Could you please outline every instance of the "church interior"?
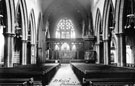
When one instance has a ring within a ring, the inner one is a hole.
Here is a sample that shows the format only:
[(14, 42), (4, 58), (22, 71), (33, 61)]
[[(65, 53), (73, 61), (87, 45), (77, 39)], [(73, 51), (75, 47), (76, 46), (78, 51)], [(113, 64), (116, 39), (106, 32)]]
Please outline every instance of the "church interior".
[(135, 0), (0, 0), (0, 86), (135, 86), (135, 22)]

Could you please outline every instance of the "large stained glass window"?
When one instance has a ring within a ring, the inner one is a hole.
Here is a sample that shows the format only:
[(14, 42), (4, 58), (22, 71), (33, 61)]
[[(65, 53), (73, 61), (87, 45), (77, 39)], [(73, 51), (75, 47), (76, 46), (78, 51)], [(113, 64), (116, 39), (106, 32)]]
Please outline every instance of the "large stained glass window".
[[(72, 19), (63, 18), (65, 19), (61, 19), (58, 23), (56, 27), (56, 31), (55, 34), (56, 36), (55, 37), (59, 39), (74, 39), (76, 37), (75, 32), (74, 26), (72, 21), (70, 20)], [(65, 51), (74, 50), (75, 52), (76, 48), (76, 45), (70, 46), (69, 45), (69, 44), (65, 42), (64, 44), (63, 42), (60, 49), (58, 45), (55, 45), (55, 50), (59, 50), (59, 49), (63, 51), (67, 50)], [(71, 47), (73, 48), (70, 48)]]
[(75, 31), (73, 23), (70, 19), (64, 18), (66, 19), (62, 19), (58, 22), (56, 31), (55, 35), (56, 33), (56, 38), (59, 38), (63, 39), (67, 38), (65, 39), (75, 38)]

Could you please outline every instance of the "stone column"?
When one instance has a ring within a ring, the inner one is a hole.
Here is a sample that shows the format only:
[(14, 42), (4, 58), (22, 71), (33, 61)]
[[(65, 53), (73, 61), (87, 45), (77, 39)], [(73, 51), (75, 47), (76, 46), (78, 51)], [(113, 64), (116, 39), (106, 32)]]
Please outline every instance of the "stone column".
[(76, 52), (77, 56), (76, 54), (78, 60), (79, 59), (80, 59), (79, 55), (79, 51)]
[(23, 65), (27, 65), (27, 40), (22, 40), (22, 53), (21, 64)]
[(13, 51), (13, 44), (14, 34), (10, 33), (7, 33), (3, 35), (5, 35), (5, 41), (4, 54), (4, 67), (13, 67), (13, 62), (12, 61), (14, 49)]
[(122, 67), (125, 66), (126, 66), (126, 50), (125, 37), (123, 33), (118, 33), (117, 35), (116, 33), (118, 40), (118, 46), (117, 44), (118, 48), (117, 52), (118, 60), (118, 66)]
[(134, 64), (134, 60), (135, 60), (134, 56), (134, 52), (135, 48), (134, 46), (131, 46), (132, 54), (131, 60), (131, 64)]
[(39, 63), (38, 59), (39, 60), (38, 54), (39, 56), (38, 49), (38, 42), (37, 40), (36, 47), (36, 64), (40, 64)]
[(97, 60), (97, 64), (100, 64), (101, 60), (100, 62), (100, 45), (101, 44), (97, 43), (94, 45), (96, 46), (96, 50), (97, 56), (96, 55)]
[(104, 44), (104, 63), (105, 65), (109, 65), (110, 63), (110, 53), (109, 44), (109, 40), (107, 39), (102, 41), (105, 41), (103, 42)]
[(30, 56), (31, 60), (31, 64), (35, 64), (36, 62), (35, 58), (36, 60), (35, 53), (35, 44), (31, 44), (31, 58)]
[(42, 62), (42, 48), (41, 47), (37, 47), (37, 64), (43, 63)]
[(37, 59), (37, 44), (35, 43), (34, 51), (35, 63), (36, 65)]

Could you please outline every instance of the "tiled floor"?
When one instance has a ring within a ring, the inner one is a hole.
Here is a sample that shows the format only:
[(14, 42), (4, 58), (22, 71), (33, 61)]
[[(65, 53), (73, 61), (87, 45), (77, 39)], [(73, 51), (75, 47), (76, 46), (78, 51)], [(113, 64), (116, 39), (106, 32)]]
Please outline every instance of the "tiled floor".
[(73, 71), (71, 67), (70, 68), (70, 64), (61, 64), (61, 66), (57, 72), (48, 86), (81, 86), (80, 82), (79, 81)]

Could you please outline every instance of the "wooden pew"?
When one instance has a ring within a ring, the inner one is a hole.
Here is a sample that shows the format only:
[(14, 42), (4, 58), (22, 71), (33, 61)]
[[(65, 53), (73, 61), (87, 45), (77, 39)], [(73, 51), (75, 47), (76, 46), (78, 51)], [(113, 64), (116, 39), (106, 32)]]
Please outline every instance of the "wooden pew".
[(43, 86), (41, 81), (34, 81), (33, 84), (33, 86)]
[(41, 82), (43, 86), (47, 85), (57, 70), (59, 66), (59, 64), (53, 64), (45, 65), (47, 64), (43, 64), (41, 65), (29, 65), (19, 66), (12, 68), (0, 68), (0, 78), (23, 78), (32, 77), (34, 78), (34, 82), (36, 85), (35, 81), (36, 82), (40, 83)]
[(122, 78), (98, 78), (94, 79), (86, 79), (85, 82), (88, 83), (87, 86), (123, 86), (128, 85), (133, 86), (135, 84), (135, 80), (134, 79)]
[(42, 73), (44, 74), (43, 79), (44, 80), (43, 84), (48, 85), (46, 84), (50, 84), (49, 83), (57, 71), (60, 65), (59, 63), (57, 66), (54, 64), (50, 64), (52, 63), (49, 64), (45, 64), (45, 66), (53, 66), (51, 67)]
[(33, 86), (33, 78), (0, 78), (0, 86)]
[[(100, 83), (104, 82), (103, 83), (107, 82), (108, 83), (112, 82), (111, 80), (115, 81), (113, 82), (114, 84), (114, 82), (118, 83), (119, 82), (115, 82), (118, 80), (120, 80), (120, 82), (125, 82), (128, 84), (133, 82), (128, 81), (130, 82), (126, 82), (127, 79), (128, 80), (135, 81), (135, 71), (134, 69), (130, 69), (118, 67), (111, 66), (105, 65), (90, 64), (80, 63), (82, 64), (77, 63), (79, 64), (75, 63), (71, 63), (71, 67), (72, 65), (73, 70), (79, 79), (82, 83), (83, 84), (87, 83), (88, 86), (88, 83), (92, 82), (93, 83), (102, 82)], [(108, 81), (103, 81), (106, 80), (109, 79)], [(92, 81), (93, 80), (95, 81)]]
[[(31, 76), (33, 76), (35, 80), (39, 80), (37, 81), (42, 80), (42, 84), (45, 85), (47, 85), (54, 75), (59, 67), (60, 64), (58, 63), (48, 63), (46, 64), (36, 65), (29, 67), (28, 64), (25, 68), (25, 71), (30, 72), (28, 71), (32, 71)], [(24, 70), (23, 66), (22, 68), (20, 66), (21, 70), (23, 67)]]

